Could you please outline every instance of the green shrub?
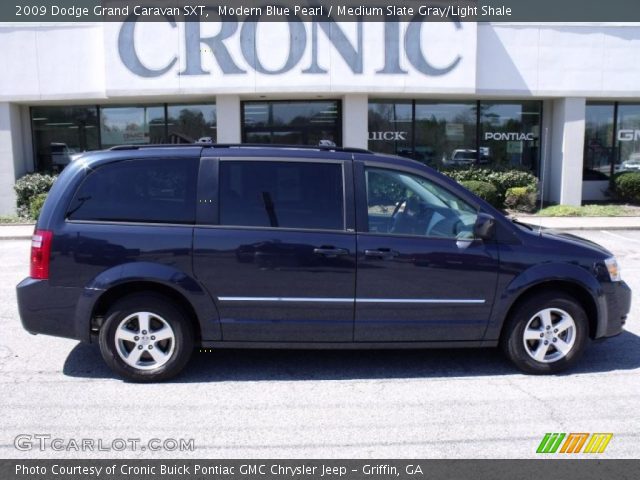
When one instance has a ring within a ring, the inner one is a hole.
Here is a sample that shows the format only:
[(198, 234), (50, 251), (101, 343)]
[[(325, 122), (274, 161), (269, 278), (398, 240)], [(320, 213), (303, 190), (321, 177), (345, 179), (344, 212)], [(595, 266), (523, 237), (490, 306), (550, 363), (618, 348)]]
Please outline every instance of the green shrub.
[(460, 182), (463, 186), (469, 190), (495, 207), (500, 208), (500, 204), (501, 204), (496, 187), (491, 183), (483, 181), (473, 180), (469, 180)]
[(626, 172), (618, 175), (614, 179), (616, 195), (622, 200), (635, 204), (640, 204), (640, 172)]
[(507, 190), (516, 187), (527, 187), (534, 191), (536, 190), (538, 181), (534, 174), (527, 171), (515, 169), (505, 170), (498, 169), (480, 168), (473, 166), (466, 168), (456, 168), (443, 170), (442, 173), (461, 183), (468, 181), (476, 181), (489, 182), (495, 186), (499, 200), (498, 205), (502, 205), (506, 197)]
[(48, 193), (56, 179), (58, 176), (45, 174), (34, 173), (32, 174), (27, 174), (16, 181), (14, 187), (17, 197), (17, 212), (19, 216), (24, 217), (28, 216), (30, 213), (30, 204), (33, 198), (39, 194)]
[(47, 197), (47, 193), (40, 193), (33, 197), (29, 205), (29, 211), (30, 217), (36, 220), (38, 219), (45, 201)]
[(534, 212), (536, 205), (536, 195), (535, 191), (529, 187), (512, 187), (507, 190), (504, 203), (505, 207), (518, 211), (525, 212)]

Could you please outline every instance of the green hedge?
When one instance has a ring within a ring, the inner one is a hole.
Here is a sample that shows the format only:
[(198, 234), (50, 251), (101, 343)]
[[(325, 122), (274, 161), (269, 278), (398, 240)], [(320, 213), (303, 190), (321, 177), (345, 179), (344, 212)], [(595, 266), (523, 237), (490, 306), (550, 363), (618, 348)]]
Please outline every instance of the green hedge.
[(492, 183), (476, 180), (469, 180), (460, 182), (463, 186), (469, 190), (495, 207), (500, 208), (501, 204), (497, 189)]
[(29, 209), (30, 217), (35, 220), (39, 218), (42, 208), (47, 197), (47, 193), (42, 193), (33, 197), (29, 205)]
[(507, 191), (511, 188), (518, 187), (526, 187), (535, 192), (537, 188), (538, 179), (531, 173), (527, 171), (515, 169), (506, 170), (482, 168), (472, 166), (467, 168), (454, 168), (442, 170), (442, 173), (452, 178), (460, 183), (470, 181), (477, 181), (488, 182), (495, 186), (499, 200), (497, 206), (501, 208), (506, 198)]
[(513, 187), (508, 189), (505, 198), (504, 205), (510, 209), (523, 212), (533, 212), (536, 207), (536, 192), (529, 187)]
[(633, 204), (640, 204), (640, 172), (626, 172), (617, 175), (614, 179), (615, 189), (616, 194), (620, 199)]
[(57, 177), (56, 175), (34, 173), (25, 175), (16, 181), (14, 187), (17, 197), (17, 214), (22, 217), (29, 217), (31, 213), (31, 203), (38, 195), (48, 193)]

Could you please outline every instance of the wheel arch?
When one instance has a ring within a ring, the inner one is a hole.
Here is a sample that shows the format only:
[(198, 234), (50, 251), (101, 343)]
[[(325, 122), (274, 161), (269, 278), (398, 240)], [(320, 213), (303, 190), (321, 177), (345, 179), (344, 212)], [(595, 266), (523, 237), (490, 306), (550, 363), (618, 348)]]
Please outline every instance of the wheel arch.
[(576, 282), (569, 280), (564, 280), (554, 279), (540, 282), (530, 286), (522, 291), (513, 302), (507, 311), (503, 319), (500, 331), (500, 339), (502, 339), (506, 329), (505, 327), (514, 311), (524, 302), (531, 298), (544, 292), (561, 292), (574, 298), (583, 308), (587, 316), (589, 327), (589, 338), (594, 339), (597, 331), (598, 323), (598, 306), (593, 296), (586, 287)]
[(193, 327), (194, 339), (199, 343), (202, 339), (202, 332), (199, 317), (194, 307), (191, 303), (181, 292), (165, 284), (148, 280), (137, 280), (120, 283), (104, 291), (97, 299), (92, 309), (90, 317), (90, 323), (91, 335), (94, 336), (99, 332), (106, 313), (111, 305), (122, 298), (132, 295), (143, 293), (154, 293), (169, 299), (183, 310), (187, 315)]

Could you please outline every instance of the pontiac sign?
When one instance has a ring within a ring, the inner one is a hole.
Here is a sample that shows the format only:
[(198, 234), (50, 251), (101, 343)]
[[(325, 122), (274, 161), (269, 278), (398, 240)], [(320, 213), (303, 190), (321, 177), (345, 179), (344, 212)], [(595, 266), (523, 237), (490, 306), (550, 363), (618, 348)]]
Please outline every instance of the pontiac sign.
[(533, 133), (513, 132), (485, 132), (484, 137), (485, 140), (510, 141), (533, 141), (537, 138)]

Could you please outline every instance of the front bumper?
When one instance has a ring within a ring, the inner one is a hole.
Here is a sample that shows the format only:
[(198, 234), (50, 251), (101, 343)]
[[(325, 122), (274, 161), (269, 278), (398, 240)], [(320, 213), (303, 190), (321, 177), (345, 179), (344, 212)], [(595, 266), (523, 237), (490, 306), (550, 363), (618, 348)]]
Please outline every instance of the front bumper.
[(619, 335), (622, 331), (631, 307), (631, 298), (632, 294), (631, 290), (624, 281), (602, 284), (603, 292), (601, 307), (601, 316), (596, 333), (595, 338), (604, 338)]
[(89, 330), (77, 324), (77, 305), (83, 289), (79, 288), (59, 287), (51, 286), (47, 280), (39, 280), (27, 278), (18, 284), (16, 288), (19, 313), (23, 327), (29, 332), (35, 334), (43, 334), (87, 341)]

